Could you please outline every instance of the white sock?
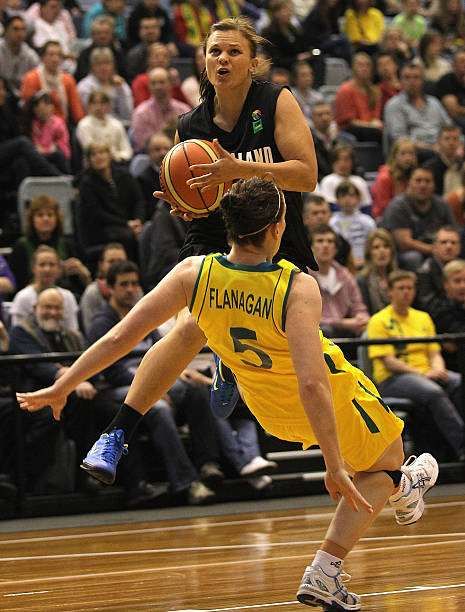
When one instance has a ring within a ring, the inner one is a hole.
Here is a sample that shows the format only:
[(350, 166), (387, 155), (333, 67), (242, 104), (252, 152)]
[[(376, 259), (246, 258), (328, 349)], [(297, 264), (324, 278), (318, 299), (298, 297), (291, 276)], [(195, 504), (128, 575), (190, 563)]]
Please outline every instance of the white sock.
[(328, 575), (334, 577), (342, 570), (343, 560), (324, 551), (318, 550), (312, 562), (311, 566), (318, 566)]

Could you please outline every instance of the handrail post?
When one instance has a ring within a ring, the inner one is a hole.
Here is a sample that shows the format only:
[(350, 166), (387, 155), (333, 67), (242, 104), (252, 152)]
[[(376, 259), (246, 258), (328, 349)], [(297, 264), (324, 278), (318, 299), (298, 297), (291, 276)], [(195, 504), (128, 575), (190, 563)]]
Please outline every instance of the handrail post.
[(460, 340), (457, 342), (458, 354), (458, 368), (462, 378), (461, 383), (460, 405), (462, 418), (465, 418), (465, 341)]
[(14, 410), (15, 446), (15, 472), (17, 488), (16, 510), (20, 517), (23, 511), (26, 492), (25, 459), (24, 431), (23, 428), (23, 415), (18, 403), (16, 396), (17, 385), (19, 380), (19, 366), (11, 365), (11, 378), (10, 389)]

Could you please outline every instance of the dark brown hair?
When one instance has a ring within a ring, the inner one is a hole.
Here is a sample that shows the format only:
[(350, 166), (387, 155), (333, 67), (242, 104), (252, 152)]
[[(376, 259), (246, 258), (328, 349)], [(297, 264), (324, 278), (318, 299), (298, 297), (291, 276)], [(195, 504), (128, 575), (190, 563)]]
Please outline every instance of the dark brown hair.
[(278, 222), (282, 214), (284, 200), (283, 195), (273, 182), (263, 179), (255, 177), (247, 180), (240, 180), (234, 183), (231, 189), (221, 200), (221, 208), (229, 241), (236, 243), (240, 245), (249, 243), (260, 246), (263, 242), (267, 228), (272, 224)]

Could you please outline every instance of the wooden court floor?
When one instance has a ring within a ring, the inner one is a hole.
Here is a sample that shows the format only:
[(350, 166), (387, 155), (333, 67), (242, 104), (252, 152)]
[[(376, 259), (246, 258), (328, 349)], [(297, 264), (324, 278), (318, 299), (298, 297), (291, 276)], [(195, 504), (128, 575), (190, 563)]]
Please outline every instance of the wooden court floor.
[[(308, 508), (171, 521), (156, 521), (143, 523), (15, 533), (0, 535), (0, 611), (105, 610), (174, 612), (189, 611), (274, 611), (293, 612), (309, 609), (295, 601), (295, 593), (305, 566), (318, 546), (331, 517), (332, 507)], [(361, 595), (365, 611), (414, 612), (464, 612), (465, 605), (465, 497), (431, 498), (423, 519), (414, 526), (401, 528), (396, 526), (391, 510), (385, 509), (374, 525), (350, 556), (344, 569), (352, 574), (351, 588)]]

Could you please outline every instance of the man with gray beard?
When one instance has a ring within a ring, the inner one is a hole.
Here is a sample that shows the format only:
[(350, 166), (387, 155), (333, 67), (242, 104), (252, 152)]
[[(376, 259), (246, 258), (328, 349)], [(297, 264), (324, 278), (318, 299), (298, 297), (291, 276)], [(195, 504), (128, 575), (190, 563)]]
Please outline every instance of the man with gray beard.
[[(75, 441), (77, 454), (86, 449), (85, 440), (92, 439), (94, 428), (92, 416), (95, 409), (92, 401), (97, 394), (97, 390), (91, 382), (85, 380), (70, 398), (64, 412), (61, 426), (54, 421), (48, 409), (28, 420), (24, 424), (26, 455), (26, 470), (28, 481), (28, 488), (37, 493), (63, 492), (74, 490), (74, 476), (77, 467), (75, 457), (68, 455), (67, 465), (62, 467), (62, 475), (68, 474), (68, 483), (64, 475), (59, 484), (40, 480), (40, 474), (45, 470), (50, 471), (57, 462), (63, 461), (61, 454), (65, 448), (70, 449), (63, 437), (65, 431), (65, 440), (70, 438)], [(66, 327), (64, 323), (64, 299), (58, 288), (48, 288), (39, 293), (33, 314), (24, 318), (12, 328), (10, 336), (10, 352), (24, 355), (56, 352), (79, 351), (84, 350), (84, 341), (79, 333)], [(23, 389), (34, 390), (51, 384), (68, 370), (69, 366), (59, 362), (23, 364), (17, 386)], [(96, 488), (90, 479), (83, 479), (78, 485), (87, 490)]]
[[(56, 288), (48, 288), (39, 293), (33, 314), (21, 320), (18, 325), (14, 326), (11, 332), (11, 349), (13, 353), (32, 354), (54, 352), (79, 351), (84, 349), (84, 343), (80, 333), (64, 326), (64, 300), (60, 291)], [(69, 368), (59, 363), (41, 363), (23, 367), (33, 381), (33, 386), (39, 386), (52, 384), (59, 377)], [(97, 391), (93, 385), (87, 381), (75, 391), (78, 396), (87, 399), (91, 399), (95, 396)]]

